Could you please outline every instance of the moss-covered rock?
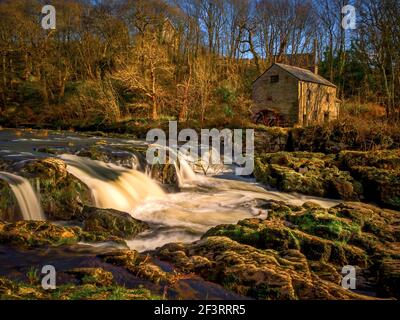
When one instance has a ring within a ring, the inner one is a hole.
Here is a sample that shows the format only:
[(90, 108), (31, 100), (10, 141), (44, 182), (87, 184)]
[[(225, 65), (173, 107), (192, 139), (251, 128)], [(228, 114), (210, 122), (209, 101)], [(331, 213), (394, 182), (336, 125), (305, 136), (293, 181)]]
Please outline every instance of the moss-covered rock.
[(19, 221), (14, 223), (6, 223), (0, 222), (0, 243), (8, 245), (18, 245), (26, 247), (30, 247), (48, 245), (55, 246), (69, 244), (75, 244), (81, 241), (91, 242), (114, 241), (120, 243), (124, 243), (122, 239), (112, 236), (107, 233), (93, 232), (85, 232), (79, 227), (66, 227), (42, 221)]
[(289, 129), (277, 127), (263, 127), (258, 129), (255, 133), (255, 151), (258, 153), (272, 152), (285, 151), (287, 146), (289, 134)]
[(113, 276), (111, 272), (106, 271), (101, 268), (88, 268), (82, 267), (84, 268), (77, 268), (70, 270), (67, 271), (67, 273), (72, 275), (79, 279), (79, 281), (83, 284), (92, 284), (98, 286), (111, 286), (113, 283)]
[(141, 153), (135, 152), (130, 152), (123, 150), (119, 150), (116, 148), (112, 148), (108, 146), (104, 146), (100, 144), (96, 144), (98, 145), (93, 145), (87, 148), (81, 149), (76, 153), (76, 155), (89, 158), (93, 160), (101, 161), (107, 163), (111, 163), (130, 169), (142, 169), (142, 163), (137, 155)]
[(17, 202), (11, 189), (7, 182), (0, 180), (0, 220), (10, 221), (15, 220), (15, 212), (17, 212), (17, 208), (18, 208)]
[[(351, 265), (357, 268), (357, 282), (361, 287), (375, 288), (379, 285), (378, 297), (396, 296), (397, 292), (392, 282), (396, 284), (397, 269), (400, 253), (398, 242), (400, 219), (398, 212), (356, 202), (343, 203), (329, 209), (325, 209), (316, 204), (308, 202), (301, 206), (288, 205), (281, 202), (272, 201), (262, 204), (263, 209), (268, 210), (268, 218), (264, 220), (251, 218), (243, 220), (234, 225), (220, 225), (209, 230), (200, 241), (189, 244), (168, 244), (156, 250), (156, 257), (172, 264), (182, 273), (195, 273), (210, 281), (216, 282), (237, 293), (259, 299), (354, 299), (367, 298), (341, 288), (341, 271), (344, 265)], [(367, 281), (363, 275), (370, 274)], [(385, 261), (390, 258), (390, 263)]]
[(153, 263), (152, 258), (148, 255), (139, 254), (136, 250), (120, 250), (118, 251), (114, 251), (110, 253), (106, 253), (98, 256), (103, 260), (108, 263), (123, 267), (136, 276), (150, 281), (157, 284), (162, 283), (169, 284), (175, 281), (174, 275), (170, 273), (163, 271), (157, 264)]
[[(148, 300), (161, 299), (161, 297), (153, 294), (148, 290), (143, 288), (130, 289), (108, 282), (103, 284), (97, 283), (93, 284), (89, 277), (85, 277), (83, 283), (78, 285), (74, 284), (69, 284), (58, 286), (53, 290), (44, 290), (40, 285), (32, 285), (24, 283), (11, 281), (0, 276), (0, 300), (85, 300)], [(100, 273), (104, 274), (107, 271), (96, 271), (98, 275)]]
[(307, 259), (315, 261), (321, 261), (344, 265), (350, 263), (362, 266), (366, 266), (366, 255), (364, 250), (358, 248), (340, 241), (330, 239), (332, 235), (327, 234), (322, 237), (317, 236), (311, 233), (309, 229), (321, 231), (320, 230), (325, 226), (317, 223), (312, 227), (307, 224), (308, 233), (296, 226), (289, 227), (281, 221), (262, 221), (258, 219), (252, 219), (239, 222), (237, 226), (226, 226), (224, 225), (216, 227), (208, 231), (204, 236), (226, 236), (236, 241), (262, 249), (271, 249), (281, 251), (292, 249), (299, 250), (305, 255)]
[(385, 207), (396, 209), (400, 209), (400, 170), (389, 170), (372, 167), (367, 167), (357, 166), (351, 168), (352, 175), (362, 183), (364, 191), (364, 198), (370, 201), (375, 202)]
[(47, 158), (30, 161), (22, 168), (20, 174), (29, 179), (31, 183), (40, 195), (42, 207), (47, 218), (51, 220), (70, 220), (81, 219), (82, 208), (85, 204), (89, 205), (92, 203), (90, 191), (83, 183), (67, 172), (66, 165), (62, 160), (55, 158)]
[(400, 149), (394, 150), (380, 150), (368, 152), (352, 151), (343, 151), (338, 155), (337, 164), (339, 167), (350, 172), (353, 177), (363, 185), (363, 196), (367, 201), (374, 202), (382, 206), (396, 209), (400, 209)]
[(343, 151), (339, 153), (338, 158), (339, 166), (348, 170), (349, 170), (353, 167), (374, 167), (379, 169), (392, 170), (400, 170), (400, 149), (393, 150), (381, 150), (365, 152), (359, 151)]
[(139, 220), (135, 219), (127, 213), (111, 209), (103, 209), (92, 207), (85, 207), (82, 213), (85, 218), (83, 226), (83, 230), (91, 232), (95, 232), (108, 233), (115, 236), (123, 238), (133, 238), (139, 233), (144, 231), (149, 228), (148, 224)]
[(327, 125), (318, 125), (294, 128), (290, 129), (286, 151), (305, 151), (331, 153), (337, 153), (343, 150), (368, 150), (372, 148), (379, 149), (391, 149), (398, 148), (399, 144), (399, 134), (397, 129), (393, 127), (377, 126), (361, 127), (349, 122), (343, 122), (343, 119), (331, 122)]
[(226, 288), (240, 294), (259, 299), (361, 299), (365, 298), (342, 288), (336, 283), (326, 281), (311, 272), (306, 257), (297, 250), (292, 249), (279, 252), (272, 250), (261, 250), (251, 246), (243, 244), (226, 237), (216, 236), (208, 236), (201, 240), (188, 245), (168, 244), (157, 250), (157, 256), (161, 259), (170, 261), (184, 273), (195, 273), (210, 281), (220, 283)]
[(362, 189), (360, 184), (346, 171), (341, 171), (334, 165), (333, 156), (327, 156), (320, 153), (298, 152), (280, 152), (271, 154), (263, 154), (255, 159), (255, 167), (254, 174), (258, 181), (265, 183), (279, 190), (287, 192), (297, 192), (305, 194), (323, 197), (329, 197), (350, 200), (358, 199)]

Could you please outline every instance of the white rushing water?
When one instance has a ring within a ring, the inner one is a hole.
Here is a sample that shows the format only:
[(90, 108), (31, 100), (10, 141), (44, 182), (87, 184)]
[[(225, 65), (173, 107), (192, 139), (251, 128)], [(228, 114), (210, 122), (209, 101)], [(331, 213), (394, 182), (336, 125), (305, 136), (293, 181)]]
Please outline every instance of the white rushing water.
[(175, 160), (174, 164), (178, 179), (178, 182), (181, 187), (191, 183), (200, 179), (192, 169), (189, 164), (185, 159), (181, 158), (180, 157), (179, 162)]
[(243, 219), (254, 217), (264, 219), (268, 216), (268, 212), (257, 205), (264, 200), (275, 200), (294, 205), (301, 205), (307, 201), (312, 201), (326, 208), (335, 205), (338, 201), (295, 194), (284, 193), (276, 191), (268, 191), (258, 184), (254, 182), (221, 179), (203, 176), (186, 182), (187, 188), (178, 193), (170, 194), (166, 197), (157, 201), (151, 200), (145, 201), (132, 212), (134, 217), (152, 224), (152, 230), (140, 235), (133, 240), (127, 242), (130, 247), (139, 251), (152, 250), (167, 243), (176, 242), (189, 242), (197, 240), (209, 229), (220, 224), (234, 224)]
[(16, 199), (23, 218), (25, 220), (36, 220), (41, 221), (45, 220), (45, 218), (39, 199), (28, 180), (24, 178), (14, 174), (6, 172), (0, 172), (0, 179), (5, 181), (9, 184), (11, 189), (14, 194)]
[(102, 208), (109, 208), (131, 213), (136, 206), (146, 199), (154, 198), (159, 199), (164, 197), (165, 193), (156, 182), (143, 173), (133, 169), (128, 169), (112, 164), (72, 155), (65, 154), (60, 157), (67, 163), (67, 171), (86, 184), (91, 191), (96, 206)]
[(127, 242), (130, 247), (140, 251), (151, 250), (170, 242), (189, 242), (199, 239), (203, 233), (215, 226), (222, 224), (233, 224), (243, 219), (252, 217), (265, 218), (269, 213), (258, 206), (261, 200), (276, 200), (295, 205), (301, 205), (307, 201), (313, 201), (324, 207), (334, 206), (336, 202), (331, 200), (267, 190), (253, 181), (231, 180), (209, 177), (195, 173), (189, 163), (184, 158), (179, 158), (179, 164), (175, 166), (181, 191), (177, 193), (165, 194), (158, 184), (147, 175), (136, 170), (128, 169), (112, 164), (71, 155), (60, 156), (67, 164), (67, 170), (89, 187), (92, 193), (96, 206), (103, 208), (111, 208), (130, 213), (133, 217), (147, 222), (152, 226), (151, 230), (140, 235), (133, 240)]

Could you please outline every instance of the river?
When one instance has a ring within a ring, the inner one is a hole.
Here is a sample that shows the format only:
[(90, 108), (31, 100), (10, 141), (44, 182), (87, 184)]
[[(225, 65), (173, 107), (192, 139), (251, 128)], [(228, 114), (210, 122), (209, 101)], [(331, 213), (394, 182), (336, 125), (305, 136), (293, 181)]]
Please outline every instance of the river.
[[(332, 207), (337, 201), (295, 194), (291, 194), (275, 191), (259, 184), (251, 177), (246, 178), (235, 176), (231, 167), (226, 167), (206, 176), (191, 164), (182, 160), (183, 165), (176, 168), (180, 186), (179, 190), (169, 191), (149, 176), (147, 170), (140, 165), (136, 154), (126, 151), (126, 146), (135, 146), (146, 147), (146, 142), (127, 138), (111, 138), (68, 132), (2, 129), (0, 133), (0, 160), (9, 163), (15, 168), (32, 159), (51, 157), (57, 157), (67, 163), (68, 172), (86, 184), (90, 190), (96, 206), (104, 208), (111, 208), (127, 212), (135, 218), (148, 222), (152, 228), (127, 242), (130, 247), (139, 251), (151, 250), (170, 242), (190, 242), (198, 239), (210, 228), (217, 225), (235, 223), (242, 219), (252, 217), (267, 218), (268, 212), (259, 207), (263, 201), (273, 199), (291, 204), (300, 205), (307, 201), (313, 201), (324, 207)], [(32, 193), (32, 188), (26, 184), (27, 180), (21, 180), (12, 172), (2, 172), (0, 178), (11, 184), (20, 207), (25, 209), (24, 218), (29, 219), (29, 210), (34, 210), (43, 215)], [(113, 161), (107, 162), (97, 161), (76, 155), (77, 151), (94, 145), (100, 145), (113, 155)], [(50, 149), (58, 152), (49, 152)]]

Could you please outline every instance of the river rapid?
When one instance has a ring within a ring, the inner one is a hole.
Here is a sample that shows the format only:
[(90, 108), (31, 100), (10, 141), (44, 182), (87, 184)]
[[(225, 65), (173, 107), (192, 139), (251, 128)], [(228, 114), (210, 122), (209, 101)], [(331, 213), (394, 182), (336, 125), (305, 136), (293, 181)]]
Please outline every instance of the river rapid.
[[(199, 239), (208, 229), (221, 224), (233, 224), (242, 219), (253, 217), (267, 218), (268, 212), (260, 207), (264, 201), (273, 199), (290, 204), (300, 205), (307, 201), (312, 201), (329, 208), (338, 202), (332, 200), (279, 192), (259, 184), (251, 177), (239, 177), (234, 175), (232, 166), (209, 172), (207, 176), (192, 163), (181, 159), (180, 165), (176, 167), (180, 187), (172, 191), (150, 177), (147, 169), (141, 165), (137, 154), (126, 151), (128, 145), (146, 148), (147, 142), (125, 138), (110, 138), (70, 132), (57, 132), (26, 130), (14, 130), (2, 129), (0, 133), (0, 160), (9, 163), (15, 168), (27, 161), (39, 158), (56, 157), (66, 162), (68, 172), (83, 182), (90, 189), (95, 205), (102, 208), (110, 208), (127, 212), (135, 218), (149, 223), (152, 228), (133, 239), (127, 241), (128, 246), (139, 251), (147, 251), (171, 242), (189, 242)], [(21, 208), (25, 213), (23, 218), (36, 220), (45, 219), (37, 199), (32, 194), (33, 190), (27, 181), (11, 172), (1, 170), (0, 178), (10, 184)], [(77, 155), (79, 150), (93, 145), (100, 145), (113, 155), (113, 160), (108, 163), (94, 160)], [(30, 214), (33, 210), (39, 214), (33, 218)]]

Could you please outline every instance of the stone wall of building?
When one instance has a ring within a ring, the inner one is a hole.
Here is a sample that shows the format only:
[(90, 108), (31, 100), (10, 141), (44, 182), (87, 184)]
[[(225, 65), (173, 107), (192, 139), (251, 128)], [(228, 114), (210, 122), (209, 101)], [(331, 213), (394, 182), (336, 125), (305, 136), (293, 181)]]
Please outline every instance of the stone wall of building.
[(337, 119), (339, 111), (338, 105), (336, 102), (336, 88), (315, 83), (305, 82), (300, 81), (298, 90), (299, 94), (299, 105), (298, 124), (303, 126), (315, 124), (322, 124)]
[(339, 107), (336, 97), (336, 88), (332, 86), (328, 86), (316, 83), (300, 81), (289, 73), (276, 65), (274, 65), (269, 69), (254, 82), (252, 95), (253, 99), (253, 114), (263, 110), (271, 109), (275, 110), (284, 117), (285, 121), (288, 125), (293, 125), (297, 124), (303, 126), (315, 124), (322, 124), (337, 119), (339, 115)]
[[(294, 124), (298, 121), (297, 117), (299, 112), (298, 107), (298, 80), (282, 69), (277, 66), (272, 66), (269, 70), (257, 79), (253, 84), (253, 112), (256, 113), (262, 110), (269, 109), (274, 109), (284, 116), (289, 123)], [(279, 76), (279, 81), (274, 83), (270, 81), (273, 76)]]

